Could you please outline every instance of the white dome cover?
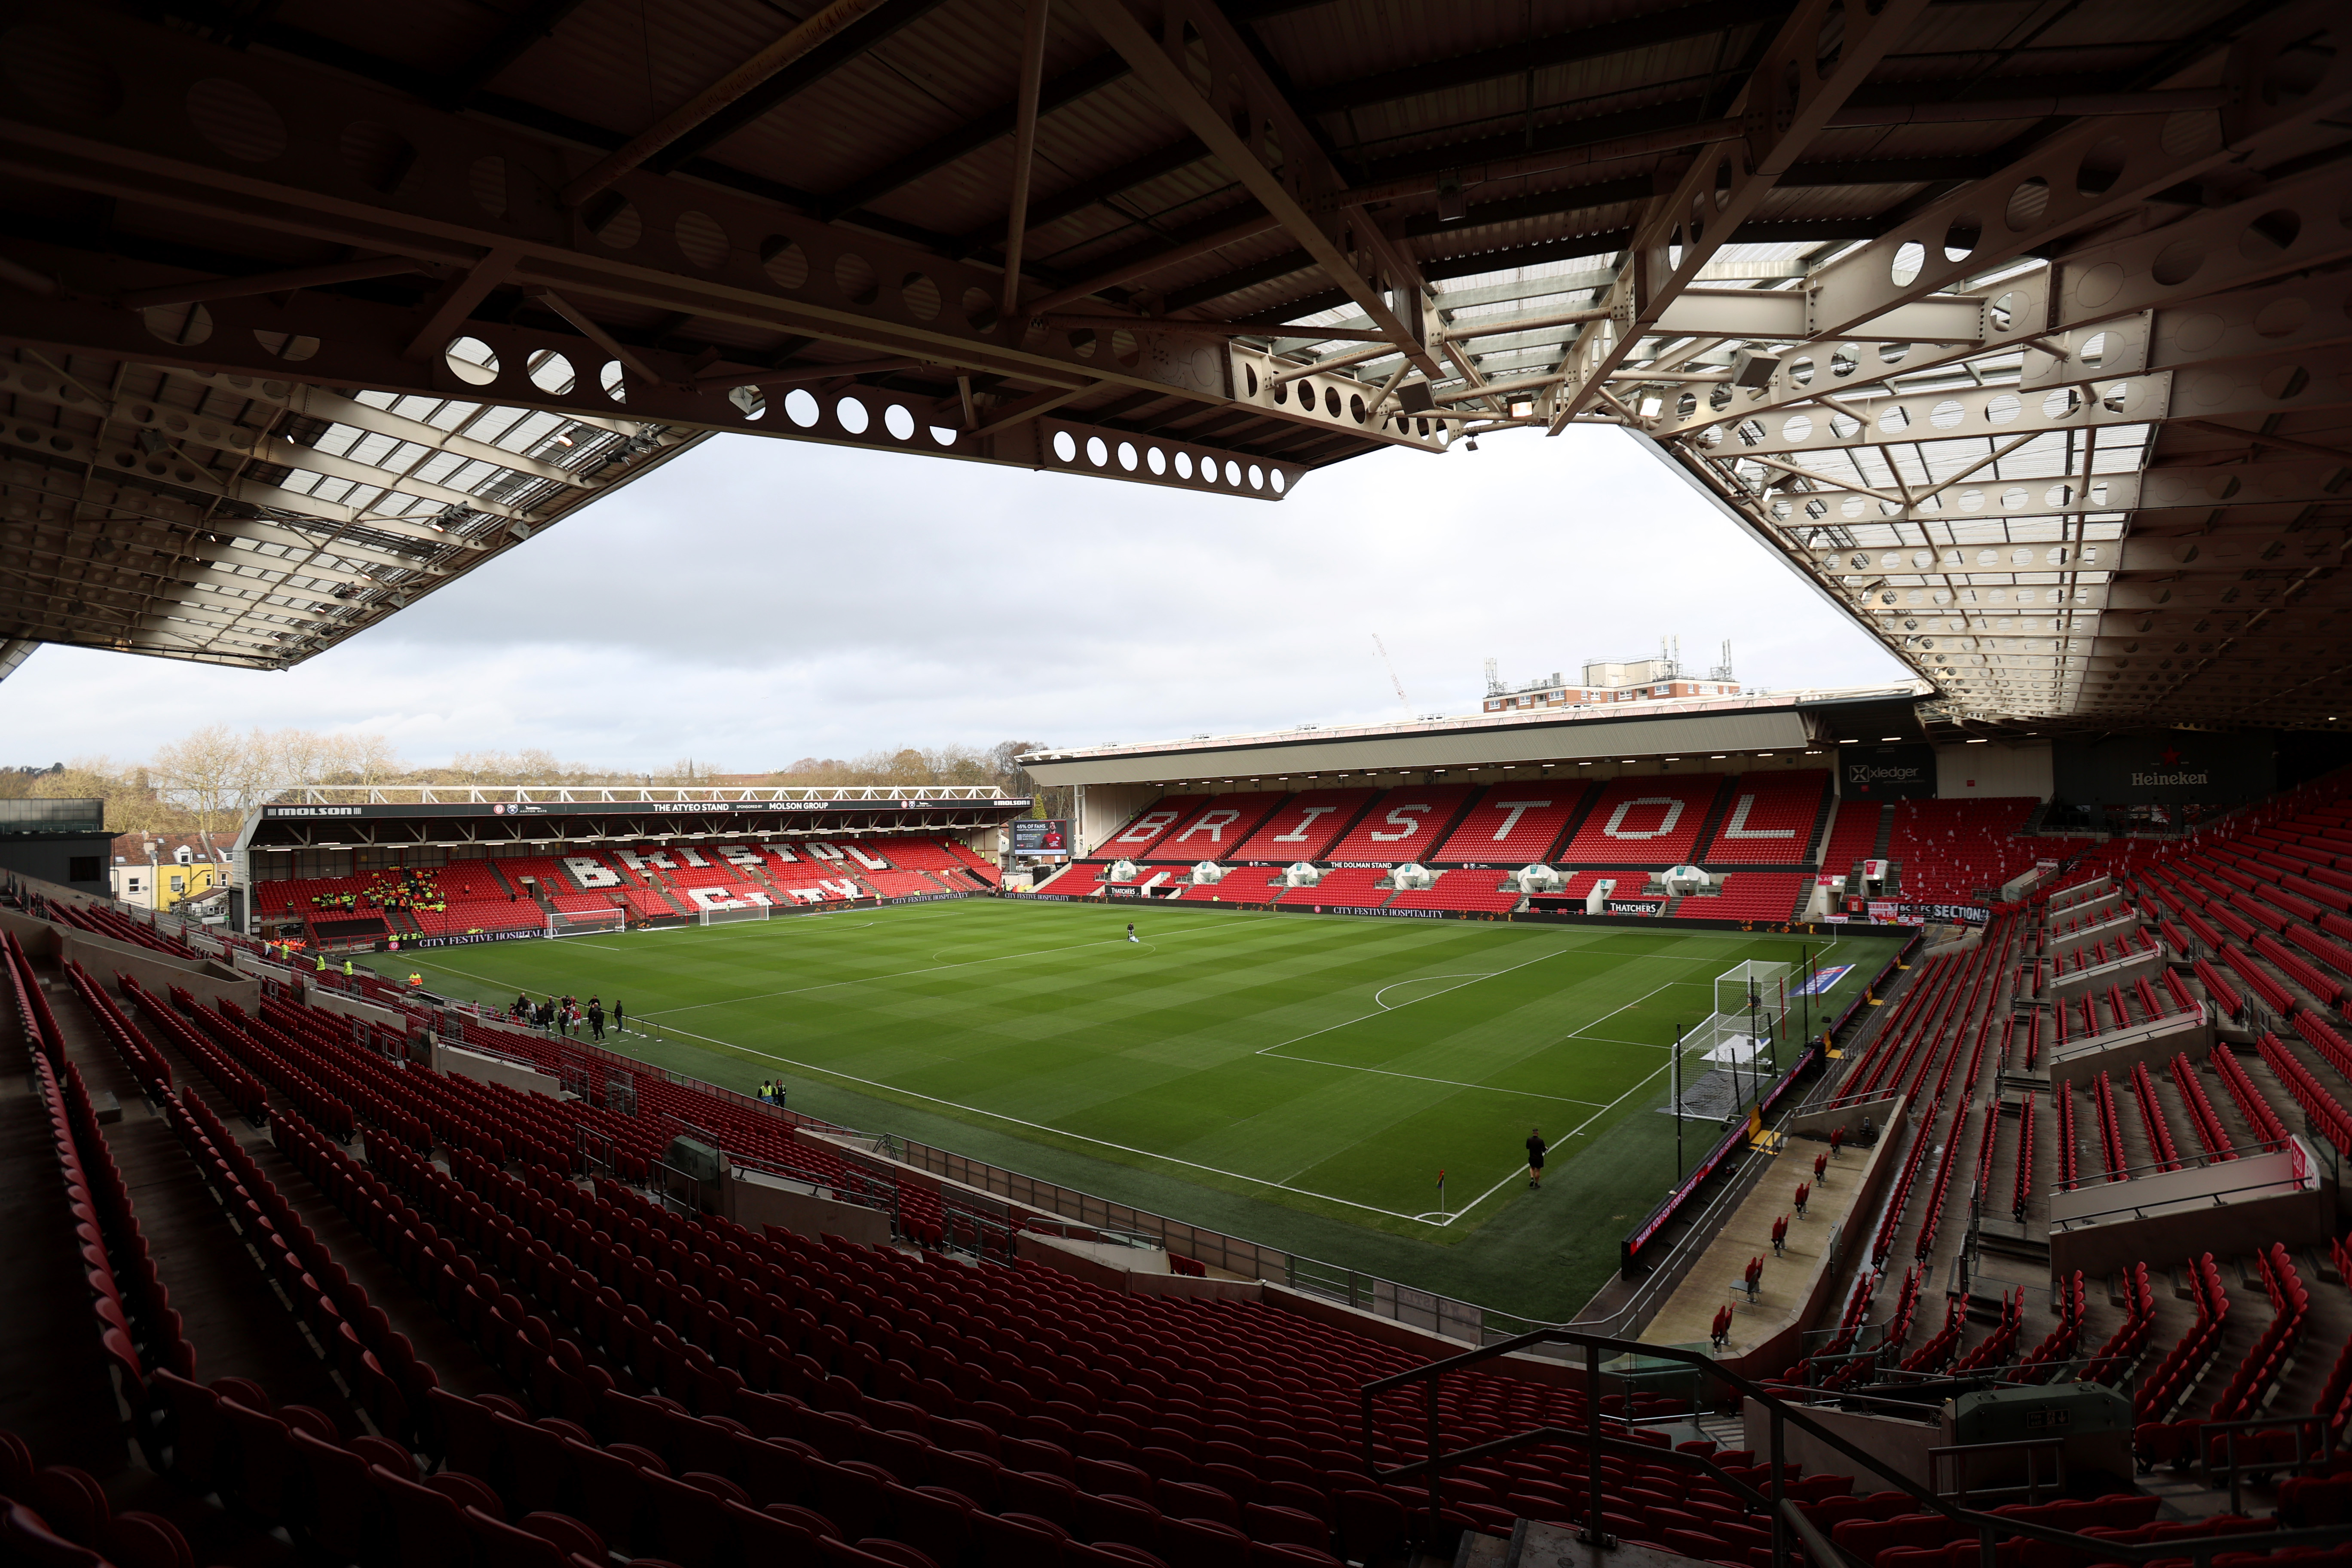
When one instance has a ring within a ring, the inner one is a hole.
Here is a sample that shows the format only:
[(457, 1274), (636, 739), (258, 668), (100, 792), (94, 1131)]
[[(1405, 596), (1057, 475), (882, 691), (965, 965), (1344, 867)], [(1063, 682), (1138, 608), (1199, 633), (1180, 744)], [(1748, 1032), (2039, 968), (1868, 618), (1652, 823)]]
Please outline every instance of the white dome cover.
[(1417, 863), (1407, 863), (1394, 868), (1391, 879), (1394, 888), (1401, 889), (1418, 889), (1429, 888), (1436, 879), (1428, 868)]
[(1546, 864), (1538, 863), (1527, 866), (1516, 874), (1517, 882), (1524, 893), (1556, 892), (1563, 884), (1563, 879), (1557, 869)]
[(1130, 859), (1122, 858), (1110, 865), (1104, 879), (1108, 881), (1129, 881), (1134, 879), (1139, 871), (1138, 866)]
[(1299, 861), (1286, 868), (1282, 875), (1285, 887), (1314, 887), (1318, 885), (1324, 873), (1321, 868), (1307, 861)]
[(1221, 881), (1228, 868), (1214, 862), (1205, 860), (1196, 864), (1192, 869), (1191, 879), (1192, 885), (1199, 886), (1215, 885)]

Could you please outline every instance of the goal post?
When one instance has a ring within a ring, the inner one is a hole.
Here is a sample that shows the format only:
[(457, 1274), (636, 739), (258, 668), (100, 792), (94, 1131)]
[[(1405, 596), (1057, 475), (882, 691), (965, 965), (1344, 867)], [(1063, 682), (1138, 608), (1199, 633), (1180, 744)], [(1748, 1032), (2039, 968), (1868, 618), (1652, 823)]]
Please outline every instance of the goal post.
[(556, 911), (549, 913), (547, 928), (551, 938), (603, 932), (625, 931), (627, 915), (625, 910), (613, 909), (593, 911)]
[(698, 910), (698, 923), (706, 926), (728, 924), (747, 921), (764, 921), (771, 917), (771, 906), (754, 903), (730, 908), (702, 908)]
[(1726, 1121), (1759, 1099), (1791, 1057), (1785, 1026), (1794, 965), (1783, 961), (1748, 960), (1713, 977), (1708, 1016), (1682, 1035), (1673, 1077), (1674, 1109), (1685, 1118)]

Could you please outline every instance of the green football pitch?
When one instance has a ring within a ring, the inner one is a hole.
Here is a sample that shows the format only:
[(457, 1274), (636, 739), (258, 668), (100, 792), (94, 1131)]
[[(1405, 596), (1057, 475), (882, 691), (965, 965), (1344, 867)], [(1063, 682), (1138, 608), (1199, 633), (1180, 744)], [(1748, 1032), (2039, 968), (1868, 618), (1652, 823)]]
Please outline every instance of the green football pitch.
[[(1675, 1036), (1715, 1010), (1715, 977), (1745, 960), (1852, 967), (1810, 1005), (1811, 1017), (1833, 1016), (1894, 951), (1885, 936), (1807, 941), (1764, 933), (1327, 916), (972, 900), (663, 931), (464, 946), (376, 957), (381, 973), (422, 973), (433, 989), (488, 1003), (563, 993), (624, 1002), (635, 1033), (607, 1039), (621, 1050), (737, 1089), (779, 1078), (796, 1109), (874, 1131), (898, 1132), (1120, 1201), (1375, 1273), (1497, 1235), (1584, 1261), (1511, 1310), (1559, 1312), (1597, 1286), (1620, 1234), (1672, 1184), (1674, 1120), (1661, 1113)], [(1553, 1147), (1543, 1192), (1528, 1190), (1522, 1144), (1538, 1125)], [(1717, 1135), (1710, 1124), (1685, 1132), (1693, 1157)]]

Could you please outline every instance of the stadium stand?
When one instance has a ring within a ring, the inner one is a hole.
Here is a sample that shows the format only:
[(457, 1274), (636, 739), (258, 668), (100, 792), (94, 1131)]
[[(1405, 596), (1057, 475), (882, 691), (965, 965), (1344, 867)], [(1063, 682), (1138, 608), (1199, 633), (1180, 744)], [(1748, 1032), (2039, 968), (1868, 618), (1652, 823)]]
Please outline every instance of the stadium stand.
[(1473, 862), (1516, 867), (1542, 861), (1561, 838), (1591, 789), (1581, 783), (1572, 781), (1558, 784), (1496, 785), (1483, 792), (1471, 805), (1455, 831), (1429, 857), (1433, 864)]
[(1078, 898), (1092, 896), (1099, 892), (1108, 863), (1101, 860), (1073, 860), (1035, 884), (1034, 890), (1040, 893), (1051, 893), (1061, 897)]
[[(351, 1042), (343, 1016), (274, 999), (266, 1021), (177, 1002), (140, 1016), (177, 1026), (152, 1037), (89, 976), (75, 975), (61, 1028), (21, 947), (4, 938), (6, 977), (66, 1173), (96, 1199), (98, 1247), (16, 1264), (107, 1284), (86, 1331), (140, 1437), (155, 1458), (147, 1489), (50, 1465), (20, 1440), (5, 1443), (11, 1547), (54, 1537), (104, 1558), (55, 1550), (37, 1561), (232, 1562), (244, 1540), (273, 1534), (315, 1554), (365, 1557), (372, 1539), (403, 1563), (603, 1562), (605, 1553), (713, 1566), (769, 1552), (789, 1562), (1093, 1564), (1381, 1563), (1403, 1552), (1421, 1494), (1363, 1475), (1360, 1385), (1418, 1367), (1413, 1352), (1263, 1303), (1118, 1294), (982, 1243), (976, 1264), (943, 1258), (950, 1217), (933, 1194), (882, 1193), (906, 1241), (880, 1248), (677, 1212), (629, 1184), (661, 1144), (631, 1126), (650, 1105), (717, 1131), (729, 1148), (854, 1189), (861, 1175), (770, 1110), (636, 1072), (637, 1119), (381, 1062)], [(2255, 1253), (2243, 1287), (2208, 1258), (2194, 1259), (2198, 1320), (2142, 1387), (2135, 1442), (2150, 1463), (2198, 1451), (2200, 1426), (2284, 1400), (2340, 1420), (2351, 1302), (2305, 1283), (2305, 1264), (2274, 1243)], [(224, 1252), (269, 1306), (236, 1336), (209, 1319), (199, 1345), (169, 1304), (185, 1253), (150, 1254), (109, 1142), (81, 1085), (100, 1067), (159, 1092), (189, 1187), (229, 1206), (260, 1251), (223, 1229)], [(1996, 1004), (2021, 931), (2011, 915), (1978, 954), (1929, 961), (1882, 1037), (1847, 1069), (1859, 1090), (1929, 1084), (1966, 1119), (1966, 1084), (1996, 1058), (1973, 1024)], [(2074, 1282), (2033, 1350), (2021, 1295), (1972, 1348), (1961, 1320), (1916, 1330), (1912, 1264), (1880, 1362), (2046, 1367), (2096, 1342), (2093, 1375), (2116, 1375), (2168, 1342), (2144, 1264), (2113, 1320)], [(1669, 1464), (1611, 1458), (1612, 1531), (1702, 1561), (1752, 1563), (1765, 1536), (1718, 1479), (1756, 1480), (1755, 1455), (1700, 1442)], [(1446, 1522), (1505, 1538), (1522, 1519), (1578, 1523), (1580, 1454), (1556, 1441), (1441, 1480)], [(1448, 1377), (1437, 1405), (1453, 1445), (1587, 1419), (1579, 1391), (1471, 1368)], [(1790, 1473), (1781, 1485), (1856, 1556), (1960, 1538), (1893, 1493), (1854, 1499), (1850, 1477)], [(1957, 1122), (1941, 1149), (1981, 1153), (1985, 1166), (1909, 1157), (1875, 1256), (1927, 1258), (1937, 1244), (1902, 1192), (1948, 1204), (2011, 1162)], [(2111, 1166), (2135, 1128), (2176, 1124), (2252, 1147), (2210, 1096), (2164, 1105), (2177, 1069), (2132, 1078), (2136, 1121), (2100, 1098)], [(2091, 1501), (2003, 1510), (2019, 1525), (2100, 1521), (2117, 1540), (2145, 1540), (2159, 1499), (2113, 1491)], [(1397, 1465), (1427, 1451), (1417, 1396), (1373, 1402), (1371, 1458)], [(588, 1048), (480, 1024), (467, 1037), (551, 1067)], [(2215, 1360), (2224, 1321), (2259, 1324), (2229, 1373), (2188, 1396), (2188, 1374)], [(574, 1115), (616, 1137), (616, 1175), (583, 1179)], [(268, 1131), (245, 1125), (246, 1095), (243, 1062), (265, 1074)], [(726, 1286), (738, 1315), (697, 1319), (698, 1280)], [(1662, 1420), (1673, 1404), (1644, 1395), (1631, 1415)], [(2299, 1342), (2324, 1347), (2306, 1365), (2283, 1358)], [(627, 1059), (595, 1051), (597, 1083)], [(363, 1124), (366, 1159), (340, 1141)], [(1801, 1363), (1785, 1393), (1822, 1374)]]
[(864, 841), (867, 848), (887, 859), (894, 868), (929, 873), (949, 890), (970, 891), (999, 884), (1000, 869), (959, 841), (919, 837), (892, 837)]
[(520, 891), (525, 890), (522, 879), (530, 878), (551, 908), (561, 912), (593, 912), (613, 909), (616, 894), (584, 890), (559, 858), (552, 857), (507, 858), (499, 862), (499, 873)]
[(1675, 912), (1683, 917), (1729, 920), (1786, 921), (1799, 914), (1811, 887), (1811, 874), (1739, 870), (1721, 877), (1712, 896), (1685, 898)]
[(1863, 798), (1850, 798), (1836, 802), (1834, 820), (1830, 829), (1820, 863), (1822, 871), (1834, 876), (1853, 876), (1858, 861), (1876, 857), (1887, 827), (1891, 804)]
[(1597, 881), (1614, 880), (1616, 887), (1611, 897), (1620, 900), (1639, 897), (1654, 873), (1645, 868), (1587, 868), (1570, 872), (1563, 883), (1560, 896), (1583, 898), (1591, 892)]
[(962, 864), (963, 874), (975, 879), (990, 887), (1001, 885), (1001, 868), (960, 841), (941, 840), (942, 847)]
[(1816, 834), (1830, 800), (1830, 773), (1820, 769), (1780, 773), (1757, 773), (1733, 777), (1727, 785), (1727, 804), (1721, 823), (1696, 852), (1696, 862), (1704, 866), (1747, 864), (1782, 867), (1812, 866)]
[(1621, 864), (1631, 856), (1657, 869), (1686, 862), (1727, 780), (1722, 774), (1620, 778), (1604, 786), (1572, 840), (1557, 854), (1565, 865)]
[(1280, 869), (1265, 867), (1239, 866), (1229, 869), (1219, 882), (1188, 887), (1176, 896), (1192, 902), (1271, 903), (1282, 885)]
[(1466, 784), (1391, 789), (1370, 804), (1352, 829), (1328, 848), (1321, 858), (1339, 863), (1358, 862), (1396, 865), (1422, 859), (1444, 840), (1473, 792)]
[(1405, 909), (1442, 909), (1485, 912), (1502, 912), (1516, 909), (1524, 896), (1517, 882), (1504, 882), (1502, 872), (1493, 869), (1454, 869), (1440, 871), (1430, 888), (1400, 890), (1390, 900), (1388, 907)]
[(1383, 906), (1391, 899), (1393, 889), (1373, 885), (1389, 875), (1387, 868), (1339, 868), (1326, 871), (1317, 886), (1285, 888), (1273, 901), (1287, 906), (1375, 908)]
[(1149, 847), (1144, 856), (1150, 860), (1192, 862), (1221, 859), (1247, 839), (1286, 797), (1282, 792), (1252, 792), (1214, 796)]
[[(575, 846), (561, 854), (455, 863), (422, 872), (450, 896), (445, 919), (416, 911), (425, 935), (518, 928), (544, 919), (522, 890), (528, 877), (559, 912), (592, 912), (623, 907), (636, 920), (690, 915), (698, 906), (691, 889), (741, 902), (814, 901), (986, 890), (995, 870), (960, 844), (923, 837), (826, 840), (832, 857), (808, 846), (678, 845)], [(257, 883), (257, 907), (299, 914), (300, 900), (360, 879)]]
[(1917, 902), (1962, 902), (1974, 900), (1979, 889), (1992, 888), (2032, 868), (2037, 859), (2049, 857), (2052, 844), (2015, 838), (2038, 803), (2032, 796), (1950, 800), (1905, 800), (1895, 803), (1888, 857), (1898, 867), (1901, 898)]
[[(1093, 858), (1058, 872), (1036, 889), (1069, 898), (1098, 894), (1107, 863), (1124, 857), (1146, 864), (1152, 896), (1211, 902), (1263, 901), (1213, 886), (1192, 890), (1179, 868), (1199, 861), (1482, 864), (1510, 868), (1551, 859), (1570, 874), (1567, 895), (1580, 895), (1601, 868), (1619, 874), (1621, 901), (1638, 897), (1640, 881), (1695, 854), (1733, 876), (1721, 890), (1672, 909), (1679, 917), (1782, 921), (1802, 907), (1801, 889), (1780, 905), (1783, 884), (1733, 868), (1789, 866), (1777, 856), (1805, 853), (1825, 809), (1822, 773), (1623, 778), (1597, 788), (1580, 784), (1342, 790), (1163, 797), (1139, 812)], [(580, 846), (553, 854), (465, 860), (415, 871), (446, 904), (443, 910), (343, 910), (337, 900), (347, 891), (357, 900), (399, 873), (256, 884), (256, 907), (264, 921), (303, 920), (310, 942), (365, 941), (389, 934), (451, 935), (534, 927), (547, 912), (519, 890), (528, 876), (556, 911), (580, 914), (621, 906), (636, 921), (691, 916), (701, 900), (815, 903), (989, 889), (997, 872), (962, 843), (931, 837), (888, 837), (739, 848), (757, 865), (730, 860), (728, 847), (709, 844)], [(1822, 855), (1832, 873), (1880, 848), (1882, 834), (1897, 835), (1895, 899), (1958, 904), (2042, 858), (2129, 868), (2147, 858), (2136, 843), (2016, 836), (2032, 803), (2021, 801), (1840, 803)], [(1513, 908), (1515, 897), (1452, 878), (1398, 906), (1496, 912)], [(2278, 899), (2308, 900), (2309, 894), (2280, 885), (2248, 914), (2225, 902), (2221, 913), (2291, 946)], [(320, 930), (313, 916), (382, 914), (387, 928)], [(1252, 888), (1286, 904), (1314, 901), (1268, 887)], [(1744, 840), (1739, 832), (1788, 832), (1788, 839)]]
[[(2049, 1299), (2011, 1297), (1997, 1317), (1916, 1321), (1901, 1306), (1916, 1282), (1944, 1277), (1973, 1209), (1999, 1198), (2029, 1241), (2047, 1230), (2046, 1189), (2129, 1182), (2282, 1148), (2295, 1126), (2336, 1157), (2352, 1148), (2352, 1050), (2329, 1006), (2352, 960), (2327, 927), (2344, 915), (2287, 883), (2333, 889), (2339, 848), (2352, 860), (2352, 834), (2335, 839), (2346, 780), (2303, 801), (2241, 815), (2189, 839), (2079, 847), (2067, 868), (2019, 905), (2000, 910), (1974, 952), (1927, 959), (1874, 1041), (1846, 1066), (1836, 1105), (1901, 1091), (1916, 1109), (1864, 1270), (1906, 1280), (1895, 1316), (1868, 1355), (1846, 1360), (1831, 1316), (1818, 1325), (1826, 1346), (1783, 1373), (1793, 1386), (1863, 1392), (1881, 1378), (1970, 1370), (2028, 1384), (2080, 1357), (2084, 1377), (2130, 1394), (2138, 1467), (2187, 1472), (2231, 1463), (2213, 1429), (2236, 1422), (2237, 1463), (2291, 1461), (2299, 1426), (2341, 1436), (2352, 1409), (2352, 1262), (2328, 1236), (2301, 1247), (2252, 1231), (2237, 1259), (2166, 1253), (2160, 1226), (2145, 1231), (2154, 1249), (2090, 1292), (2073, 1275)], [(2006, 1069), (2032, 1069), (2053, 1045), (2080, 1053), (2119, 1031), (2186, 1016), (2201, 1005), (2218, 1011), (2231, 1037), (2090, 1075), (1988, 1117), (1983, 1086)], [(2011, 804), (1970, 803), (1975, 809), (1915, 813), (1933, 825), (1910, 842), (1943, 849), (1984, 879), (1998, 864), (1970, 828), (1996, 837), (2021, 819)], [(2162, 929), (2171, 967), (2061, 996), (2046, 1016), (2011, 1012), (2038, 985), (2153, 949), (2142, 923)], [(1915, 1538), (1839, 1523), (1834, 1538), (1863, 1553), (1895, 1542), (1933, 1548), (1924, 1520)], [(2045, 942), (2105, 932), (2120, 916), (2126, 931), (2081, 952), (2028, 963)], [(2288, 1480), (2278, 1490), (2282, 1521), (2304, 1516), (2296, 1500), (2317, 1482)], [(2076, 900), (2065, 895), (2102, 876), (2115, 877), (2112, 891)], [(2168, 1276), (2188, 1305), (2178, 1309), (2149, 1284)], [(2208, 1528), (2249, 1531), (2257, 1522), (2223, 1517)], [(2117, 1538), (2150, 1540), (2144, 1522)]]
[(921, 872), (900, 870), (868, 871), (861, 872), (860, 879), (878, 895), (887, 898), (936, 895), (950, 889), (935, 878)]
[(1379, 792), (1370, 788), (1311, 790), (1289, 796), (1254, 833), (1231, 849), (1224, 858), (1235, 861), (1255, 860), (1286, 863), (1321, 858), (1328, 846), (1339, 838)]
[[(1362, 1475), (1360, 1386), (1419, 1364), (1412, 1353), (1265, 1304), (1117, 1294), (1011, 1254), (919, 1182), (817, 1137), (780, 1112), (574, 1042), (468, 1020), (465, 1041), (590, 1086), (572, 1104), (384, 1059), (340, 1015), (273, 994), (254, 1014), (65, 965), (45, 979), (14, 935), (0, 937), (0, 1002), (85, 1224), (86, 1240), (10, 1259), (70, 1284), (106, 1424), (124, 1410), (154, 1474), (80, 1481), (30, 1446), (1, 1439), (9, 1549), (44, 1562), (231, 1562), (263, 1534), (314, 1555), (469, 1563), (604, 1552), (716, 1568), (758, 1551), (846, 1563), (1141, 1563), (1372, 1562), (1399, 1551), (1420, 1495)], [(2141, 1469), (2226, 1465), (2215, 1431), (2239, 1422), (2237, 1454), (2294, 1468), (2297, 1424), (2326, 1433), (2324, 1472), (2352, 1413), (2352, 1268), (2340, 1245), (2250, 1236), (2240, 1258), (2150, 1252), (2095, 1289), (2079, 1272), (1975, 1314), (1922, 1309), (1980, 1213), (2045, 1226), (2048, 1186), (2126, 1184), (2263, 1153), (2297, 1135), (2352, 1153), (2352, 1045), (2331, 1010), (2352, 963), (2352, 815), (2328, 795), (2137, 850), (2084, 845), (2059, 877), (1995, 915), (1977, 946), (1918, 961), (1876, 1030), (1839, 1063), (1831, 1109), (1898, 1092), (1917, 1110), (1888, 1127), (1888, 1185), (1852, 1269), (1890, 1296), (1840, 1286), (1776, 1390), (1798, 1401), (1841, 1399), (1895, 1375), (1959, 1373), (2021, 1385), (2076, 1374), (2127, 1393)], [(751, 1230), (658, 1203), (640, 1188), (677, 1124), (709, 1129), (737, 1156), (856, 1194), (888, 1215), (894, 1247)], [(1612, 1458), (1612, 1531), (1690, 1558), (1756, 1568), (1761, 1531), (1698, 1470)], [(1580, 1454), (1547, 1443), (1441, 1481), (1448, 1521), (1502, 1538), (1522, 1519), (1579, 1522)], [(1846, 1477), (1799, 1475), (1782, 1483), (1851, 1555), (1896, 1568), (1979, 1546), (1898, 1493), (1853, 1497)], [(2045, 1054), (2203, 1005), (2246, 1035), (2042, 1089), (1998, 1116), (1988, 1087)], [(1439, 1407), (1454, 1442), (1585, 1418), (1579, 1392), (1470, 1370), (1448, 1375)], [(2000, 1511), (2017, 1526), (2089, 1524), (2126, 1544), (2254, 1530), (2240, 1516), (2162, 1523), (2156, 1495), (2105, 1492)], [(1465, 909), (1500, 872), (1443, 870), (1433, 889), (1391, 895), (1370, 867), (1334, 868), (1286, 903)], [(2014, 1004), (2108, 954), (2156, 952), (2140, 924), (2159, 925), (2176, 966), (2063, 998), (2044, 1031)], [(241, 1271), (251, 1310), (179, 1317), (194, 1247)], [(1424, 1451), (1418, 1398), (1373, 1405), (1373, 1458), (1396, 1464)], [(1792, 902), (1803, 873), (1731, 870), (1707, 904)], [(2335, 1504), (2315, 1479), (2276, 1489), (2282, 1522)], [(162, 1116), (98, 1121), (95, 1089), (162, 1106)], [(216, 1217), (198, 1235), (162, 1198), (184, 1189)], [(145, 1127), (161, 1133), (131, 1182), (117, 1149)], [(1724, 1475), (1751, 1478), (1753, 1456), (1701, 1446)], [(604, 1103), (625, 1082), (635, 1114)]]
[(1200, 811), (1212, 805), (1213, 796), (1164, 796), (1141, 811), (1094, 849), (1096, 854), (1107, 858), (1141, 858), (1181, 821), (1191, 821)]

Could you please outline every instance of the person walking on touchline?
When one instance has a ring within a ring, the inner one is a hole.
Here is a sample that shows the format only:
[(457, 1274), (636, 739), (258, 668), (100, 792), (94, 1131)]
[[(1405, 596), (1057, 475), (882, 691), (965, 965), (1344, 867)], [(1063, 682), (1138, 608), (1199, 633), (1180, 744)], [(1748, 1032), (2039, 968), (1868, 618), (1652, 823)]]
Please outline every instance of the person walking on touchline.
[(1531, 1132), (1526, 1142), (1530, 1189), (1539, 1188), (1548, 1146), (1538, 1128), (1531, 1128)]

